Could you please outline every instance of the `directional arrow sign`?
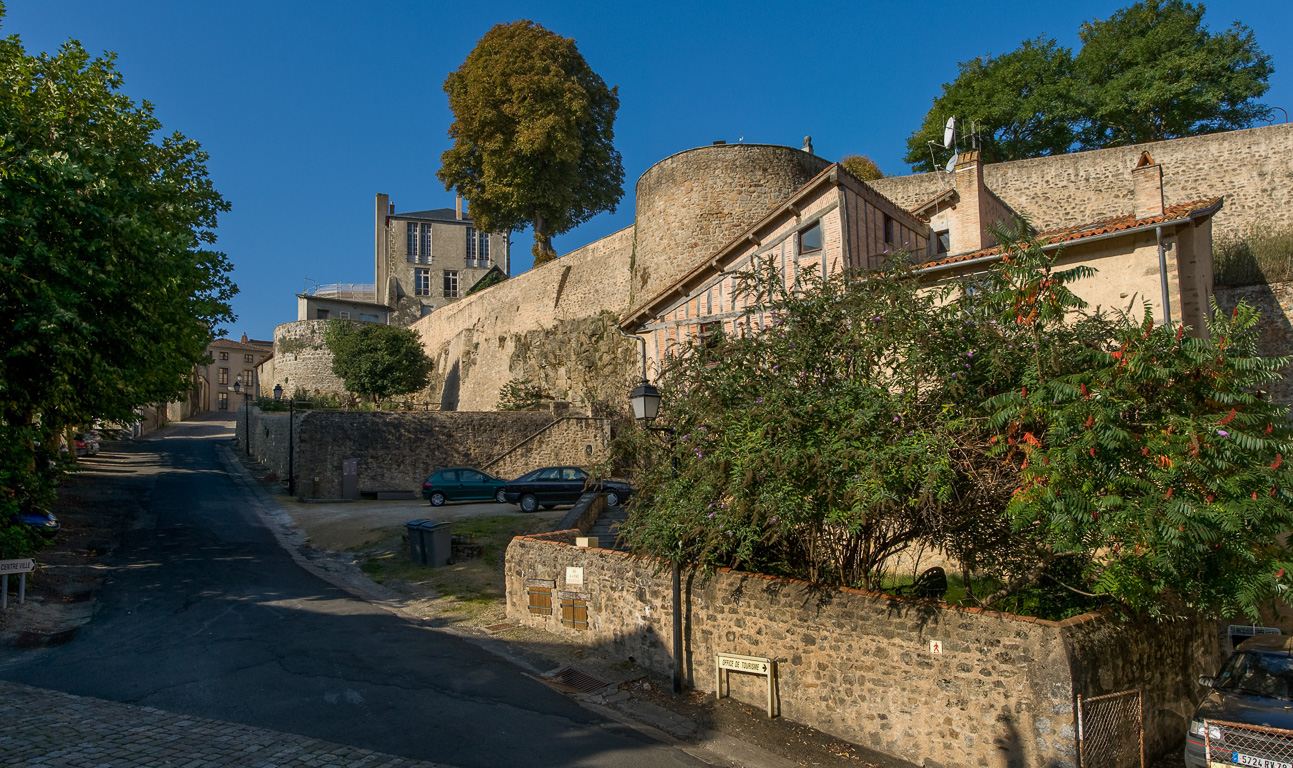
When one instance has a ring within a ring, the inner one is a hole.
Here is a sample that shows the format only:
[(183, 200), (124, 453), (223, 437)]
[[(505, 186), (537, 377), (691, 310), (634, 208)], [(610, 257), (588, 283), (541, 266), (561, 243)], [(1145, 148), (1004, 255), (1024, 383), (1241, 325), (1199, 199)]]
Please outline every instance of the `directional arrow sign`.
[(724, 653), (716, 653), (716, 698), (722, 698), (725, 694), (724, 688), (728, 673), (733, 671), (764, 676), (767, 683), (767, 709), (769, 717), (774, 717), (773, 696), (773, 689), (775, 677), (775, 665), (771, 659)]

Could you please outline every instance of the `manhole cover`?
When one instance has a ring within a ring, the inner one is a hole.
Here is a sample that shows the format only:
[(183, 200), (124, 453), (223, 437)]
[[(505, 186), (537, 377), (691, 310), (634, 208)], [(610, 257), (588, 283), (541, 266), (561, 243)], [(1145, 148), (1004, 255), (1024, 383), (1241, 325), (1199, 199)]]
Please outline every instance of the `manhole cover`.
[(605, 687), (606, 683), (570, 667), (565, 667), (550, 675), (540, 677), (541, 680), (558, 690), (568, 693), (589, 693)]

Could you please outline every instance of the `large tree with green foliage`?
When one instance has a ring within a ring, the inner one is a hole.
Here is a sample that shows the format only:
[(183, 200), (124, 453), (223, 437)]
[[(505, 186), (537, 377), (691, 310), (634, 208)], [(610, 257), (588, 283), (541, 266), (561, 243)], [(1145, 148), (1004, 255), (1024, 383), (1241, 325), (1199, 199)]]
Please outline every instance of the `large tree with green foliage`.
[(957, 79), (945, 85), (918, 130), (908, 139), (907, 161), (915, 169), (930, 169), (929, 140), (940, 140), (947, 117), (976, 122), (980, 129), (984, 161), (993, 162), (1166, 139), (1248, 127), (1268, 116), (1268, 108), (1255, 100), (1268, 90), (1271, 58), (1258, 46), (1251, 29), (1237, 22), (1225, 31), (1212, 33), (1203, 22), (1204, 6), (1178, 0), (1142, 0), (1104, 20), (1085, 21), (1078, 33), (1082, 44), (1076, 55), (1049, 39), (1026, 40), (1019, 49), (996, 57), (981, 57), (962, 63)]
[(377, 323), (359, 323), (341, 320), (329, 321), (325, 333), (325, 342), (333, 357), (333, 372), (342, 379), (347, 390), (361, 396), (368, 396), (375, 404), (393, 396), (414, 392), (426, 386), (434, 366), (432, 359), (424, 353), (418, 334), (410, 329)]
[(16, 35), (0, 41), (0, 67), (5, 87), (0, 93), (0, 310), (7, 321), (0, 325), (0, 443), (5, 444), (0, 471), (0, 513), (19, 506), (39, 506), (49, 500), (57, 473), (46, 472), (61, 431), (97, 417), (133, 422), (135, 407), (176, 399), (188, 388), (193, 365), (202, 360), (216, 326), (231, 319), (228, 302), (235, 291), (225, 256), (211, 249), (218, 214), (229, 207), (210, 183), (200, 145), (178, 133), (159, 137), (161, 126), (148, 102), (136, 103), (124, 93), (112, 54), (93, 59), (73, 40), (54, 54), (29, 55)]
[(1254, 354), (1255, 312), (1245, 306), (1212, 322), (1208, 339), (1118, 313), (1091, 314), (1067, 286), (1092, 274), (1090, 267), (1057, 268), (1057, 257), (1025, 234), (1003, 231), (1004, 258), (968, 290), (924, 284), (899, 263), (863, 281), (843, 274), (823, 283), (812, 275), (788, 289), (778, 271), (747, 274), (741, 291), (751, 300), (737, 335), (710, 336), (663, 361), (661, 414), (678, 436), (672, 448), (640, 430), (623, 443), (641, 463), (640, 488), (625, 533), (633, 547), (668, 559), (776, 573), (825, 583), (877, 587), (892, 577), (892, 555), (903, 550), (937, 547), (965, 567), (972, 602), (1056, 618), (1110, 602), (1163, 618), (1193, 612), (1255, 616), (1293, 581), (1293, 554), (1279, 535), (1293, 529), (1293, 473), (1282, 457), (1293, 450), (1288, 408), (1274, 405), (1262, 391), (1290, 361)]
[(484, 231), (507, 231), (528, 224), (533, 227), (535, 264), (555, 258), (550, 237), (567, 231), (602, 211), (614, 211), (622, 195), (623, 171), (621, 157), (613, 145), (613, 124), (619, 104), (616, 88), (611, 88), (590, 68), (572, 41), (526, 19), (495, 26), (481, 39), (458, 70), (449, 74), (444, 85), (455, 120), (448, 132), (455, 145), (442, 154), (441, 182), (470, 200), (472, 220)]

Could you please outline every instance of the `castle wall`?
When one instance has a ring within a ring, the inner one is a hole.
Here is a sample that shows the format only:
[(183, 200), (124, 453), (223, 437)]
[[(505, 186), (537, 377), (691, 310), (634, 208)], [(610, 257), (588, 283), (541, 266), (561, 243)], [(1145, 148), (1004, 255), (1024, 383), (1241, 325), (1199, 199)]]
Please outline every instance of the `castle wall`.
[(282, 385), (284, 397), (307, 391), (309, 396), (345, 396), (344, 385), (332, 371), (332, 355), (323, 341), (327, 320), (305, 320), (278, 325), (274, 331), (274, 355), (260, 367), (259, 388), (261, 397), (272, 397), (274, 385)]
[(634, 306), (654, 296), (695, 266), (706, 255), (719, 249), (795, 192), (831, 163), (802, 150), (782, 146), (754, 144), (728, 144), (698, 147), (665, 158), (643, 173), (636, 184), (636, 217), (637, 239), (632, 302)]
[(496, 408), (501, 388), (514, 379), (526, 379), (544, 387), (552, 397), (591, 403), (613, 397), (627, 398), (627, 378), (637, 362), (635, 348), (615, 331), (614, 320), (627, 309), (634, 229), (629, 227), (506, 281), (436, 310), (410, 326), (421, 336), (424, 347), (436, 364), (430, 391), (443, 410), (491, 410)]
[[(1040, 230), (1078, 225), (1132, 212), (1134, 201), (1131, 173), (1141, 153), (1147, 151), (1163, 168), (1164, 197), (1168, 205), (1224, 194), (1224, 205), (1213, 221), (1216, 236), (1240, 234), (1253, 225), (1293, 226), (1293, 123), (1092, 151), (984, 165), (985, 185)], [(943, 172), (884, 178), (867, 183), (905, 209), (911, 209), (951, 186), (951, 178)]]

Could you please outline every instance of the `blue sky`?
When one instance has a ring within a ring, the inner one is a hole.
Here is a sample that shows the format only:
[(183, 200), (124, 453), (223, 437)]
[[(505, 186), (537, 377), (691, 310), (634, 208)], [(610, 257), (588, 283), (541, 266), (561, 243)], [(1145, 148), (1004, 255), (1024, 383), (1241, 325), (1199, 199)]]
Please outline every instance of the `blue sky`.
[[(270, 338), (274, 325), (295, 319), (295, 298), (309, 278), (321, 283), (373, 281), (373, 194), (388, 192), (400, 211), (453, 206), (453, 198), (434, 177), (452, 118), (441, 84), (493, 24), (527, 17), (577, 41), (584, 58), (621, 96), (615, 136), (626, 171), (625, 195), (616, 213), (603, 214), (554, 241), (561, 254), (632, 223), (634, 182), (651, 164), (672, 153), (718, 140), (798, 145), (811, 134), (817, 154), (833, 160), (850, 153), (869, 154), (887, 173), (905, 173), (904, 143), (960, 60), (1012, 50), (1023, 40), (1043, 34), (1075, 48), (1081, 21), (1106, 17), (1129, 2), (997, 2), (635, 3), (183, 2), (20, 0), (8, 3), (3, 33), (21, 35), (29, 52), (55, 49), (70, 37), (80, 40), (91, 52), (116, 51), (127, 95), (152, 101), (165, 128), (197, 139), (210, 154), (209, 167), (216, 187), (234, 206), (219, 222), (219, 246), (232, 260), (239, 288), (230, 335)], [(1276, 68), (1265, 103), (1293, 109), (1293, 2), (1208, 2), (1207, 24), (1216, 31), (1238, 19), (1251, 27)], [(514, 272), (529, 268), (530, 233), (513, 234)]]

